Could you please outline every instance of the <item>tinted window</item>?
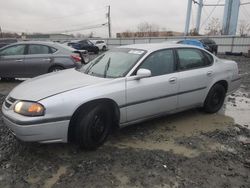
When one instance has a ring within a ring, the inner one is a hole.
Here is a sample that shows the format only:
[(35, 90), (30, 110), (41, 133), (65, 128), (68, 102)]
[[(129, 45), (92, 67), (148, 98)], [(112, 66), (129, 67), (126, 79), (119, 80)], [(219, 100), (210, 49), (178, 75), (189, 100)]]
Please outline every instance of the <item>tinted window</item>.
[(205, 52), (203, 52), (207, 59), (207, 64), (210, 65), (212, 64), (214, 60), (212, 56), (209, 54)]
[(4, 56), (15, 55), (23, 55), (25, 50), (25, 45), (17, 45), (13, 46), (6, 48), (0, 52), (0, 54)]
[(209, 64), (207, 60), (201, 51), (197, 49), (178, 49), (177, 52), (179, 59), (179, 69), (182, 70), (186, 70), (201, 67), (205, 66)]
[(88, 45), (87, 41), (80, 41), (80, 43), (84, 45)]
[[(51, 52), (54, 53), (58, 50), (57, 49), (52, 47), (51, 48)], [(67, 47), (66, 45), (65, 47)]]
[(94, 44), (89, 41), (87, 41), (88, 46), (89, 45), (93, 45)]
[(104, 43), (104, 41), (97, 41), (96, 44), (100, 44)]
[(171, 50), (160, 50), (162, 51), (155, 52), (148, 57), (142, 64), (139, 68), (142, 68), (147, 69), (151, 71), (152, 76), (157, 76), (166, 74), (174, 72), (175, 67), (173, 51)]
[(28, 55), (29, 54), (48, 54), (50, 53), (49, 48), (48, 46), (40, 45), (29, 45)]

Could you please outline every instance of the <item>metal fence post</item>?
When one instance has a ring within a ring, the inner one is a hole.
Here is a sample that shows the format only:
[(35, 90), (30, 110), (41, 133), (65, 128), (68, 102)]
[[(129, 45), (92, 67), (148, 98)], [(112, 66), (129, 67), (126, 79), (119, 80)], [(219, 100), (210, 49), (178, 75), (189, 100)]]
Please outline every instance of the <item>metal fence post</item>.
[(233, 36), (232, 39), (231, 48), (231, 52), (233, 52), (234, 42), (235, 40), (235, 36)]

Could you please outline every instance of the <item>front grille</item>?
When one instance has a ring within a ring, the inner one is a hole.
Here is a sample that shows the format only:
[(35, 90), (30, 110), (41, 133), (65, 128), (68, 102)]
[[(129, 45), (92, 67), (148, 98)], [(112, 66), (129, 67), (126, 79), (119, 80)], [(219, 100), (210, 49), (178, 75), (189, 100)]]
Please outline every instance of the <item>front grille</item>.
[(8, 108), (12, 107), (11, 106), (11, 104), (6, 101), (5, 102), (5, 106)]
[(4, 104), (6, 108), (9, 108), (18, 100), (11, 97), (9, 97), (5, 100)]
[(12, 98), (13, 97), (8, 97), (8, 99), (6, 99), (12, 103), (16, 102), (16, 99)]

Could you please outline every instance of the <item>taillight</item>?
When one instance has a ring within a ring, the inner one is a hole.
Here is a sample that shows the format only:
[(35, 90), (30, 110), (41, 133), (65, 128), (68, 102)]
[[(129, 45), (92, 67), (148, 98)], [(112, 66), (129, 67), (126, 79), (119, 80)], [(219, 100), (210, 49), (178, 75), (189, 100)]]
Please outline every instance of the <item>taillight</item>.
[(81, 57), (77, 55), (71, 55), (71, 56), (75, 62), (81, 62)]

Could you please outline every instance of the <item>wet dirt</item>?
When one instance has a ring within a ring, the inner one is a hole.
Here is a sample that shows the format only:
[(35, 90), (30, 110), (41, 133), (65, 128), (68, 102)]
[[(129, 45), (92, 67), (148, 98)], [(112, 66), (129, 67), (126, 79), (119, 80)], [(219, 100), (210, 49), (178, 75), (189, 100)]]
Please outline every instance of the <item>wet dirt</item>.
[[(206, 114), (196, 109), (161, 118), (127, 127), (113, 133), (103, 147), (91, 152), (81, 151), (77, 146), (70, 144), (54, 144), (44, 145), (33, 143), (24, 143), (15, 139), (3, 124), (0, 116), (0, 187), (15, 187), (19, 188), (36, 187), (51, 187), (55, 188), (80, 187), (183, 187), (250, 187), (250, 135), (248, 114), (249, 110), (249, 86), (247, 82), (248, 78), (246, 78), (240, 90), (226, 99), (224, 108), (219, 114)], [(4, 85), (0, 81), (0, 101), (1, 105), (8, 92), (16, 83), (8, 83)], [(240, 71), (250, 72), (250, 67), (244, 64), (250, 61), (245, 58), (239, 62)]]

